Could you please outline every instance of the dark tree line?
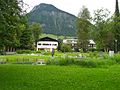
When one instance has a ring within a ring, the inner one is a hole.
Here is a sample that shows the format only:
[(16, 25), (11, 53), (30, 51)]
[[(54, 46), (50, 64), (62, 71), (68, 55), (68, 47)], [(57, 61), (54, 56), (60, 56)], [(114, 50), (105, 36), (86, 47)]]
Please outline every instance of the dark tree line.
[(34, 42), (33, 33), (34, 30), (29, 28), (31, 27), (28, 25), (27, 18), (25, 14), (22, 9), (23, 4), (24, 4), (22, 0), (0, 0), (0, 50), (3, 51), (15, 51), (17, 49), (33, 49), (34, 46), (33, 45)]

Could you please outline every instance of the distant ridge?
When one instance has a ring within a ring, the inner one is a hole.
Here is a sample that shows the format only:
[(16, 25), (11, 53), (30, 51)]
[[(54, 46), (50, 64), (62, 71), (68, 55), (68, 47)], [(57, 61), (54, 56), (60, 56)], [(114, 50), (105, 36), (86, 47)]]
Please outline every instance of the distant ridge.
[(61, 10), (50, 4), (49, 4), (42, 3), (38, 5), (33, 8), (30, 12), (29, 14), (28, 12), (28, 20), (30, 24), (34, 22), (40, 23), (41, 24), (43, 28), (43, 32), (47, 34), (63, 35), (66, 36), (75, 36), (76, 34), (76, 24), (75, 26), (76, 20), (76, 16), (73, 15)]

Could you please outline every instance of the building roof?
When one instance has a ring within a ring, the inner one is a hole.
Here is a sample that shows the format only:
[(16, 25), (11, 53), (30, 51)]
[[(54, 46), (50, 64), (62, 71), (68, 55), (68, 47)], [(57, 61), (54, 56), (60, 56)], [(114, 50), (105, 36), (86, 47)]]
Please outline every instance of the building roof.
[(96, 43), (92, 40), (89, 40), (90, 45), (91, 44), (95, 44)]
[[(78, 38), (77, 40), (77, 38), (73, 39), (65, 39), (64, 38), (63, 43), (68, 43), (72, 44), (73, 43), (77, 43)], [(91, 38), (89, 41), (89, 44), (96, 44)]]
[(58, 40), (48, 37), (45, 37), (38, 40), (39, 41), (53, 41), (58, 42)]

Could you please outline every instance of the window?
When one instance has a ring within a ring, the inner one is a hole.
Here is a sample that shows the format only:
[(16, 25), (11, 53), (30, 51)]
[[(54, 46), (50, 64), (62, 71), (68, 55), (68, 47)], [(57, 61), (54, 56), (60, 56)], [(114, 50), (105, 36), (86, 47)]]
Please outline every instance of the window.
[(51, 45), (49, 44), (42, 44), (45, 45)]
[(41, 45), (41, 43), (37, 44), (40, 45)]
[(57, 44), (53, 44), (53, 46), (57, 46)]

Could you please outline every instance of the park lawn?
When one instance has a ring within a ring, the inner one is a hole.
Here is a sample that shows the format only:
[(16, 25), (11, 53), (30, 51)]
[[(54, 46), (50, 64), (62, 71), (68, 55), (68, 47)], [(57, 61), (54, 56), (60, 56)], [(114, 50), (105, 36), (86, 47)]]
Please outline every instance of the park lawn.
[(0, 65), (0, 90), (119, 90), (120, 88), (120, 65), (114, 65), (110, 67), (106, 68), (82, 68), (78, 66), (56, 66), (46, 65), (42, 66), (38, 65), (16, 65), (10, 64), (12, 65), (7, 64), (9, 65)]

